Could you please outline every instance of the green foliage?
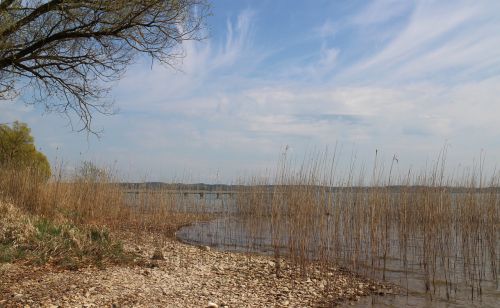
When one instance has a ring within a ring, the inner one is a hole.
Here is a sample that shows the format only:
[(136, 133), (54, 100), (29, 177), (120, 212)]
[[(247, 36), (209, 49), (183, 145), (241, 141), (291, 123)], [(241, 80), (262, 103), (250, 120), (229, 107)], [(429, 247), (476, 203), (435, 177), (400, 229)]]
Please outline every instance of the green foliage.
[(69, 223), (59, 222), (40, 216), (28, 215), (11, 205), (0, 203), (0, 263), (13, 262), (20, 260), (34, 264), (43, 264), (50, 262), (62, 268), (69, 269), (76, 269), (81, 266), (89, 263), (101, 266), (107, 263), (124, 262), (130, 262), (136, 256), (125, 252), (121, 243), (111, 237), (110, 233), (104, 228), (96, 226), (78, 226)]
[(16, 121), (10, 126), (6, 124), (0, 124), (0, 167), (26, 168), (30, 168), (36, 171), (42, 178), (49, 179), (51, 172), (49, 162), (44, 154), (36, 150), (34, 143), (34, 139), (31, 135), (31, 130), (27, 125), (27, 124)]
[(61, 230), (63, 229), (59, 226), (54, 225), (52, 222), (46, 219), (41, 219), (36, 222), (35, 223), (35, 227), (38, 233), (37, 234), (40, 239), (42, 239), (48, 237), (53, 237), (61, 235)]
[(9, 263), (14, 261), (18, 259), (22, 259), (25, 258), (25, 250), (21, 247), (17, 247), (13, 245), (10, 243), (5, 243), (7, 244), (0, 243), (0, 264), (3, 263)]

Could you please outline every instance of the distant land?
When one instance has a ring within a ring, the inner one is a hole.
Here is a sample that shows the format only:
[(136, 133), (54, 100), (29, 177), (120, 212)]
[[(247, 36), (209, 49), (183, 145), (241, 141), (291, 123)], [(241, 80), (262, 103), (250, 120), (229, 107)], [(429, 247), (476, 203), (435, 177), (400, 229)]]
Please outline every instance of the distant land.
[[(279, 186), (281, 187), (286, 186), (290, 188), (294, 186), (299, 189), (305, 185), (247, 185), (217, 184), (195, 183), (192, 184), (180, 183), (150, 182), (123, 182), (118, 184), (126, 190), (168, 190), (191, 191), (235, 191), (253, 188), (259, 188), (270, 191)], [(368, 191), (374, 189), (379, 189), (383, 187), (395, 192), (398, 192), (407, 187), (402, 185), (380, 186), (376, 187), (372, 186), (323, 186), (313, 185), (317, 188), (327, 191), (340, 191), (351, 190), (360, 191), (364, 190)], [(491, 186), (479, 188), (462, 187), (454, 186), (443, 186), (439, 187), (433, 187), (433, 189), (438, 190), (440, 189), (458, 193), (477, 191), (490, 192), (495, 192), (500, 193), (500, 187), (496, 186)], [(414, 185), (410, 187), (413, 191), (417, 191), (421, 189), (429, 189), (429, 186)]]

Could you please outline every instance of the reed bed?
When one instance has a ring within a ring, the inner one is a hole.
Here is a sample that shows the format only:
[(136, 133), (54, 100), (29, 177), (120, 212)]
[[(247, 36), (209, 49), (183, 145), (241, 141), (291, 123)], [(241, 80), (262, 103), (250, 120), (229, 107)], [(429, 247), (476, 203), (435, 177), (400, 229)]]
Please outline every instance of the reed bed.
[[(363, 167), (357, 169), (353, 158), (347, 170), (339, 175), (335, 154), (332, 158), (326, 153), (317, 153), (295, 165), (284, 154), (273, 178), (248, 181), (237, 195), (238, 218), (245, 221), (246, 234), (255, 239), (268, 237), (276, 258), (286, 255), (292, 260), (303, 274), (310, 262), (320, 262), (326, 265), (336, 263), (373, 278), (386, 280), (397, 272), (398, 279), (408, 288), (409, 276), (418, 276), (423, 283), (423, 287), (429, 296), (449, 299), (461, 292), (467, 292), (471, 299), (481, 297), (485, 284), (498, 289), (498, 272), (500, 268), (499, 251), (500, 202), (499, 173), (494, 171), (486, 177), (482, 165), (457, 173), (452, 176), (446, 174), (446, 154), (444, 150), (430, 170), (399, 172), (394, 172), (397, 161), (395, 156), (387, 169), (380, 163), (376, 155), (373, 169), (369, 176)], [(261, 245), (261, 241), (256, 240), (249, 245)]]
[[(236, 193), (219, 198), (188, 194), (181, 185), (158, 190), (138, 183), (132, 190), (123, 185), (108, 172), (87, 166), (69, 177), (57, 171), (49, 182), (36, 175), (36, 170), (0, 170), (0, 201), (6, 201), (25, 212), (67, 225), (97, 226), (114, 231), (151, 231), (172, 235), (181, 225), (218, 216), (216, 233), (223, 235), (223, 242), (233, 243), (244, 240), (249, 250), (259, 250), (264, 246), (276, 256), (276, 274), (280, 274), (280, 259), (285, 256), (292, 260), (300, 274), (306, 275), (308, 266), (311, 262), (323, 264), (327, 267), (338, 264), (356, 272), (378, 279), (390, 280), (396, 277), (401, 284), (409, 289), (416, 277), (429, 296), (449, 299), (466, 292), (471, 299), (480, 298), (486, 288), (492, 287), (498, 289), (500, 264), (499, 228), (500, 224), (500, 173), (491, 171), (487, 176), (481, 159), (478, 166), (449, 174), (446, 170), (446, 151), (442, 152), (434, 164), (428, 169), (400, 171), (396, 157), (385, 167), (376, 153), (372, 170), (357, 165), (355, 155), (340, 172), (337, 154), (330, 155), (326, 152), (313, 153), (297, 164), (284, 153), (275, 172), (267, 176), (240, 180), (233, 188)], [(238, 222), (238, 230), (224, 230), (224, 219)]]

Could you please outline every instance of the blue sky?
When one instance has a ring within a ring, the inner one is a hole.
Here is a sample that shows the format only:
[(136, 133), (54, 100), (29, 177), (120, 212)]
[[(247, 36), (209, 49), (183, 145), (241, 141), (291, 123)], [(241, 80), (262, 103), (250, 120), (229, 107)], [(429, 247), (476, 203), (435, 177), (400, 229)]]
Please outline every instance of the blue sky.
[(19, 120), (31, 125), (37, 146), (54, 162), (63, 160), (66, 168), (71, 169), (83, 160), (91, 160), (101, 165), (118, 169), (126, 180), (172, 180), (216, 182), (231, 182), (242, 176), (257, 174), (275, 166), (282, 149), (287, 145), (291, 155), (300, 156), (315, 149), (338, 146), (348, 162), (353, 150), (359, 162), (372, 163), (376, 148), (387, 161), (397, 154), (400, 169), (423, 166), (435, 159), (445, 144), (449, 146), (448, 162), (450, 167), (469, 164), (482, 153), (486, 154), (486, 166), (493, 169), (500, 160), (500, 1), (240, 1), (220, 0), (212, 2), (213, 15), (208, 20), (209, 38), (201, 42), (187, 42), (184, 46), (186, 54), (177, 71), (140, 59), (114, 87), (111, 94), (118, 112), (115, 116), (97, 116), (93, 127), (104, 130), (99, 139), (72, 131), (65, 117), (44, 113), (37, 108), (23, 105), (20, 101), (0, 102), (0, 122)]

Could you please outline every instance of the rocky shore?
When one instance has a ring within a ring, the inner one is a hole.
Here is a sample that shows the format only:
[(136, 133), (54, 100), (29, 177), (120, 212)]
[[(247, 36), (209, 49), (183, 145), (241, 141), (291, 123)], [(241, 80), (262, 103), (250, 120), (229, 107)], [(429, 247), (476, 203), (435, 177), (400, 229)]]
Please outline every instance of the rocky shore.
[(298, 275), (284, 259), (280, 263), (280, 273), (276, 275), (276, 262), (270, 257), (214, 251), (207, 247), (193, 247), (168, 238), (159, 240), (149, 235), (129, 237), (125, 241), (125, 249), (136, 252), (137, 258), (131, 265), (111, 265), (103, 268), (87, 267), (71, 271), (54, 268), (50, 266), (36, 267), (19, 264), (0, 264), (0, 307), (178, 307), (330, 307), (343, 302), (359, 300), (363, 296), (376, 293), (392, 293), (391, 287), (363, 278), (337, 267), (333, 267), (326, 269), (313, 266), (307, 269), (307, 275)]

